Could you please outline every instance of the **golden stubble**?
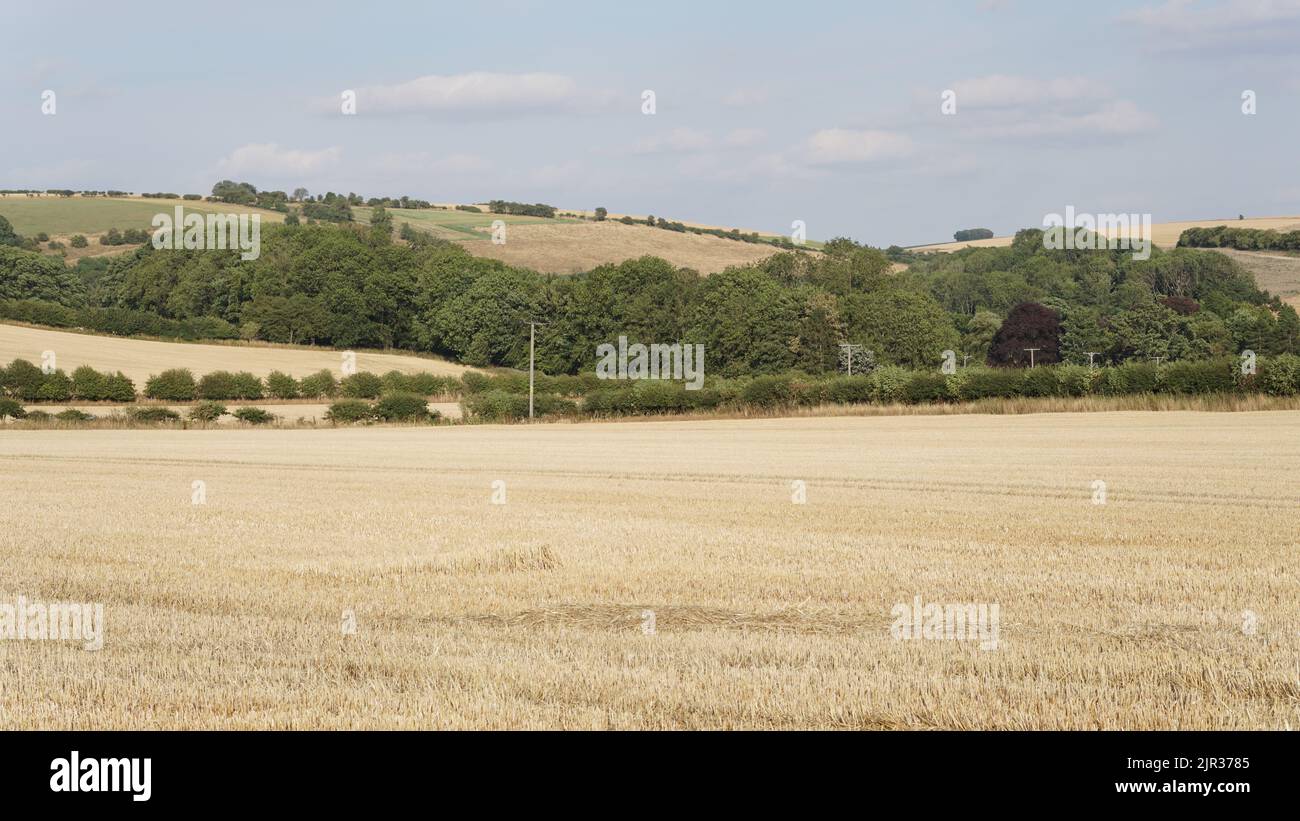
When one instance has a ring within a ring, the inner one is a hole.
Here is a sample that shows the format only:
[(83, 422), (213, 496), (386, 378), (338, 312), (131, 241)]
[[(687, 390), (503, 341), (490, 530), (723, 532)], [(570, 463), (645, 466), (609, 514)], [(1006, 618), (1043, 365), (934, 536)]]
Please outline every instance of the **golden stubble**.
[[(435, 728), (1274, 728), (1300, 726), (1300, 599), (1297, 595), (1300, 518), (1300, 411), (1249, 413), (1140, 412), (1006, 416), (824, 418), (322, 430), (0, 431), (0, 599), (102, 602), (107, 623), (104, 649), (91, 653), (70, 642), (0, 641), (0, 726), (11, 728)], [(938, 603), (997, 603), (1001, 618), (998, 650), (980, 650), (976, 641), (895, 640), (890, 609), (915, 597)], [(791, 502), (795, 480), (806, 482), (807, 504)], [(1106, 482), (1106, 505), (1093, 504), (1095, 480)], [(204, 482), (206, 504), (191, 504), (195, 480)], [(504, 482), (505, 504), (492, 504), (496, 480)]]

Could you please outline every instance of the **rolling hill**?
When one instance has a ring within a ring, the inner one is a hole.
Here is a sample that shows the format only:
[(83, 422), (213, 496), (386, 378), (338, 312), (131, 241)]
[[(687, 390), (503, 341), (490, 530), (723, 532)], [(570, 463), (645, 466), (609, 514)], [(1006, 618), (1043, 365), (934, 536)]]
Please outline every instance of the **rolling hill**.
[[(19, 357), (39, 364), (45, 351), (54, 351), (57, 367), (69, 372), (81, 365), (88, 365), (100, 371), (122, 371), (141, 388), (148, 377), (170, 368), (189, 368), (198, 376), (215, 370), (248, 371), (262, 378), (276, 369), (298, 378), (326, 368), (340, 377), (341, 351), (326, 348), (233, 344), (190, 344), (93, 335), (0, 323), (0, 365)], [(408, 373), (428, 372), (443, 375), (457, 375), (472, 369), (443, 359), (405, 354), (356, 352), (356, 369), (380, 374), (393, 370)]]
[[(779, 250), (773, 245), (617, 222), (615, 217), (599, 222), (587, 218), (588, 212), (562, 210), (556, 218), (518, 216), (457, 210), (453, 203), (430, 209), (388, 209), (397, 228), (404, 223), (437, 238), (463, 244), (472, 254), (547, 273), (576, 273), (601, 265), (652, 255), (707, 274), (764, 259)], [(284, 222), (284, 213), (223, 203), (166, 199), (5, 195), (0, 196), (0, 215), (8, 218), (18, 233), (29, 237), (43, 231), (66, 247), (74, 233), (88, 236), (91, 245), (84, 249), (65, 248), (63, 252), (71, 262), (82, 257), (119, 253), (136, 246), (102, 246), (96, 237), (111, 228), (148, 228), (155, 213), (170, 213), (178, 205), (202, 213), (259, 213), (267, 223)], [(496, 219), (506, 223), (506, 243), (497, 245), (491, 241), (491, 226)], [(373, 209), (357, 205), (352, 210), (357, 223), (368, 224)], [(692, 227), (714, 227), (684, 223)]]
[[(1184, 230), (1195, 227), (1211, 227), (1225, 225), (1241, 228), (1273, 229), (1279, 231), (1288, 231), (1300, 229), (1300, 216), (1280, 216), (1255, 218), (1242, 220), (1234, 219), (1218, 219), (1152, 223), (1152, 238), (1155, 245), (1162, 248), (1174, 247)], [(1010, 246), (1014, 236), (1002, 236), (987, 239), (958, 242), (950, 242), (910, 247), (908, 250), (920, 252), (932, 251), (949, 252), (969, 247), (1001, 247)]]

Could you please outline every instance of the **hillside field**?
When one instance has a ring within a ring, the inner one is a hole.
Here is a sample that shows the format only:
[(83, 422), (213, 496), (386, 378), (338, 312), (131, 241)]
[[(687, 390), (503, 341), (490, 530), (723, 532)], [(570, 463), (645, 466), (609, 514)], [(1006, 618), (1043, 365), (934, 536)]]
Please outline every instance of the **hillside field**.
[[(341, 352), (333, 349), (239, 344), (200, 344), (154, 341), (76, 333), (0, 323), (0, 363), (7, 364), (15, 358), (22, 358), (40, 365), (44, 351), (54, 351), (57, 366), (70, 373), (79, 365), (88, 365), (100, 371), (123, 371), (141, 390), (147, 377), (171, 368), (189, 368), (198, 376), (215, 370), (248, 371), (262, 378), (277, 369), (298, 378), (325, 368), (340, 376)], [(380, 374), (393, 370), (409, 373), (429, 372), (441, 375), (461, 374), (470, 368), (442, 359), (404, 354), (356, 352), (356, 369)]]
[[(1194, 227), (1210, 227), (1224, 225), (1240, 228), (1272, 229), (1282, 232), (1300, 229), (1300, 216), (1254, 218), (1241, 220), (1234, 219), (1202, 220), (1156, 223), (1151, 226), (1153, 243), (1160, 248), (1173, 248), (1184, 230)], [(968, 247), (1005, 247), (1011, 244), (1014, 236), (1004, 236), (987, 239), (962, 242), (950, 242), (910, 247), (909, 250), (921, 252), (927, 251), (948, 252)]]
[[(398, 229), (405, 222), (435, 237), (464, 244), (471, 253), (547, 273), (573, 273), (651, 254), (707, 274), (764, 259), (777, 251), (776, 247), (704, 235), (676, 232), (640, 225), (629, 226), (610, 220), (599, 223), (561, 215), (554, 219), (494, 214), (460, 211), (451, 206), (445, 209), (388, 209)], [(0, 195), (0, 215), (7, 217), (20, 235), (33, 235), (43, 230), (66, 245), (73, 234), (82, 233), (92, 240), (88, 249), (65, 249), (68, 260), (123, 252), (136, 246), (100, 246), (95, 239), (112, 227), (148, 229), (155, 213), (171, 214), (176, 206), (203, 213), (261, 213), (264, 223), (282, 223), (284, 213), (236, 205), (163, 199), (41, 196)], [(491, 242), (491, 224), (498, 219), (506, 222), (506, 243), (500, 246)], [(369, 223), (371, 207), (353, 206), (354, 220), (364, 225)]]
[(285, 214), (258, 208), (201, 201), (189, 201), (165, 199), (43, 196), (30, 198), (20, 195), (0, 195), (0, 215), (8, 219), (19, 234), (30, 235), (43, 231), (54, 237), (68, 237), (79, 232), (89, 237), (105, 232), (110, 228), (133, 228), (149, 230), (154, 216), (160, 213), (172, 215), (177, 205), (198, 213), (257, 213), (268, 223), (283, 222)]
[[(1113, 413), (298, 430), (73, 430), (0, 432), (0, 486), (23, 503), (0, 505), (0, 596), (103, 604), (106, 627), (102, 651), (67, 642), (0, 642), (0, 666), (17, 686), (0, 688), (0, 714), (9, 728), (983, 728), (1274, 729), (1300, 726), (1300, 602), (1295, 558), (1300, 527), (1300, 410), (1264, 413)], [(997, 646), (966, 640), (900, 639), (891, 634), (892, 609), (916, 599), (999, 606)], [(1095, 504), (1095, 481), (1107, 482), (1106, 504)], [(806, 482), (806, 504), (795, 504), (794, 481)]]

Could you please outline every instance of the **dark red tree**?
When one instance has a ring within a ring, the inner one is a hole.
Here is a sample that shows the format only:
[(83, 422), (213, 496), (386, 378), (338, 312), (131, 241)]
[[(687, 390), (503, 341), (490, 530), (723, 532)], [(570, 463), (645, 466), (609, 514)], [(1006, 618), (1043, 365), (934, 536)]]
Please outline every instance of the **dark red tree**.
[(989, 353), (989, 364), (1007, 366), (1028, 366), (1032, 360), (1027, 348), (1037, 348), (1032, 357), (1034, 364), (1052, 364), (1060, 361), (1060, 316), (1053, 310), (1037, 302), (1024, 302), (1013, 307), (992, 340)]

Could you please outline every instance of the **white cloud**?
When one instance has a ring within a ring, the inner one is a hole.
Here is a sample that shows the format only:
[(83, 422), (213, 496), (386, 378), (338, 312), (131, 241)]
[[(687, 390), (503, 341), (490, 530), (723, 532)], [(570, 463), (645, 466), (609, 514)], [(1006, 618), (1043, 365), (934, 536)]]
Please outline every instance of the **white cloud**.
[(1153, 49), (1169, 51), (1212, 51), (1255, 56), (1262, 52), (1272, 51), (1290, 55), (1294, 53), (1296, 39), (1300, 37), (1300, 0), (1230, 0), (1220, 3), (1198, 3), (1191, 0), (1168, 0), (1162, 4), (1147, 6), (1123, 14), (1118, 18), (1122, 23), (1135, 24), (1150, 29), (1142, 35)]
[(957, 81), (950, 86), (956, 94), (956, 105), (959, 113), (965, 108), (990, 108), (1020, 106), (1033, 106), (1091, 100), (1107, 96), (1108, 92), (1103, 86), (1083, 77), (1064, 77), (1044, 79), (1013, 75), (996, 74)]
[(1130, 135), (1148, 131), (1158, 126), (1158, 119), (1129, 100), (1118, 100), (1100, 108), (1082, 113), (1048, 113), (1000, 122), (983, 122), (966, 130), (965, 135), (984, 138), (1017, 138)]
[(816, 165), (863, 163), (904, 156), (912, 152), (913, 146), (911, 139), (905, 135), (894, 132), (874, 130), (827, 129), (816, 132), (805, 143), (801, 152), (807, 162)]
[(726, 135), (724, 142), (726, 146), (736, 148), (752, 147), (764, 141), (766, 134), (765, 130), (754, 128), (739, 128), (731, 131)]
[(284, 148), (274, 143), (243, 145), (218, 162), (218, 169), (222, 174), (249, 176), (265, 175), (275, 177), (281, 177), (308, 174), (336, 165), (341, 157), (342, 149), (336, 146), (314, 151)]
[[(438, 115), (467, 115), (500, 117), (574, 110), (599, 107), (611, 103), (611, 95), (605, 92), (583, 91), (574, 79), (565, 75), (549, 73), (513, 73), (473, 72), (455, 75), (428, 75), (398, 84), (369, 86), (356, 89), (357, 116), (415, 114)], [(336, 113), (340, 110), (340, 97), (317, 101), (315, 107), (323, 112)]]
[(1205, 4), (1187, 0), (1168, 0), (1162, 4), (1140, 8), (1122, 15), (1122, 19), (1174, 32), (1218, 32), (1254, 28), (1282, 23), (1300, 23), (1300, 0), (1228, 0), (1228, 2)]

